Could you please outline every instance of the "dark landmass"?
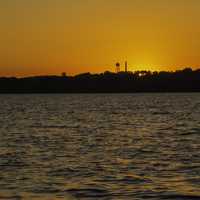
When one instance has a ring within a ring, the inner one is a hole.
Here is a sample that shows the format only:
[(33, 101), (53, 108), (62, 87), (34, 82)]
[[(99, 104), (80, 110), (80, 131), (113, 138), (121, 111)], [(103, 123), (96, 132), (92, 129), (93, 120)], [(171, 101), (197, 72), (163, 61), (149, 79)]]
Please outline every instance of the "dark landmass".
[(0, 93), (123, 93), (146, 92), (200, 92), (200, 69), (194, 71), (190, 68), (186, 68), (186, 69), (173, 72), (164, 72), (166, 71), (158, 72), (143, 71), (129, 72), (122, 72), (116, 73), (106, 72), (99, 74), (93, 74), (87, 73), (81, 74), (74, 76), (67, 76), (64, 74), (61, 76), (40, 76), (34, 77), (20, 78), (10, 77), (12, 78), (4, 77), (0, 77)]

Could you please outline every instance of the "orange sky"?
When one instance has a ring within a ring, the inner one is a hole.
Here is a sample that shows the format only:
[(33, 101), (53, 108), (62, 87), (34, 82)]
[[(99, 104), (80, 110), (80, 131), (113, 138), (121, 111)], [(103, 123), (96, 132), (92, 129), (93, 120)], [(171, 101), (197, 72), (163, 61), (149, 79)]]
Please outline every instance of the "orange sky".
[(106, 70), (114, 71), (114, 64), (118, 61), (122, 62), (128, 59), (129, 65), (129, 70), (139, 70), (143, 69), (152, 70), (174, 70), (189, 66), (197, 69), (200, 64), (200, 0), (82, 0), (7, 0), (0, 3), (0, 76), (23, 76), (41, 74), (59, 74), (64, 71), (68, 74), (75, 74), (89, 71), (92, 72), (102, 72)]

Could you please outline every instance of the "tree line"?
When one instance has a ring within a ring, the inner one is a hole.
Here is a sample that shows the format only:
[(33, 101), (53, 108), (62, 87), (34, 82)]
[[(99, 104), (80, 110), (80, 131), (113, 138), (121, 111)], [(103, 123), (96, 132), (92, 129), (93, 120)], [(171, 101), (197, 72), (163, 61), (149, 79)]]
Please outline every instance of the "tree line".
[(124, 72), (115, 73), (107, 71), (103, 73), (97, 74), (85, 73), (73, 76), (68, 76), (64, 73), (60, 76), (41, 76), (21, 78), (11, 77), (0, 77), (0, 93), (122, 93), (145, 92), (200, 92), (200, 69), (194, 70), (190, 68), (185, 68), (185, 69), (172, 72), (163, 71), (157, 72), (146, 71)]

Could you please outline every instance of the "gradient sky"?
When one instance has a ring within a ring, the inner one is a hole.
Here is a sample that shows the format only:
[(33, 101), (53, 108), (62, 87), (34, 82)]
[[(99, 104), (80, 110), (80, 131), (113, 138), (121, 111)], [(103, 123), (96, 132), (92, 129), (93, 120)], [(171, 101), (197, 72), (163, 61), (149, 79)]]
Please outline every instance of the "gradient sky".
[(75, 74), (88, 71), (93, 72), (102, 72), (106, 70), (114, 71), (114, 64), (118, 61), (122, 62), (128, 60), (130, 66), (128, 70), (139, 70), (143, 69), (154, 70), (174, 70), (189, 66), (197, 69), (200, 64), (200, 0), (1, 0), (0, 6), (0, 76), (23, 76), (41, 74), (59, 74), (64, 71), (68, 74)]

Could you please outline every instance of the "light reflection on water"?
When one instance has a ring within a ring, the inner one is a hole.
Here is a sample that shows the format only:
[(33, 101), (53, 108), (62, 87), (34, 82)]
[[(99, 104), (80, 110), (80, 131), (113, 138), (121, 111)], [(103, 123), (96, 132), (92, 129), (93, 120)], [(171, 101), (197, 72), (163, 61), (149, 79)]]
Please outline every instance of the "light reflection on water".
[(72, 94), (67, 95), (0, 95), (0, 103), (0, 199), (28, 199), (35, 200), (46, 199), (50, 200), (65, 199), (69, 200), (78, 199), (112, 199), (116, 200), (125, 199), (200, 199), (200, 94)]

